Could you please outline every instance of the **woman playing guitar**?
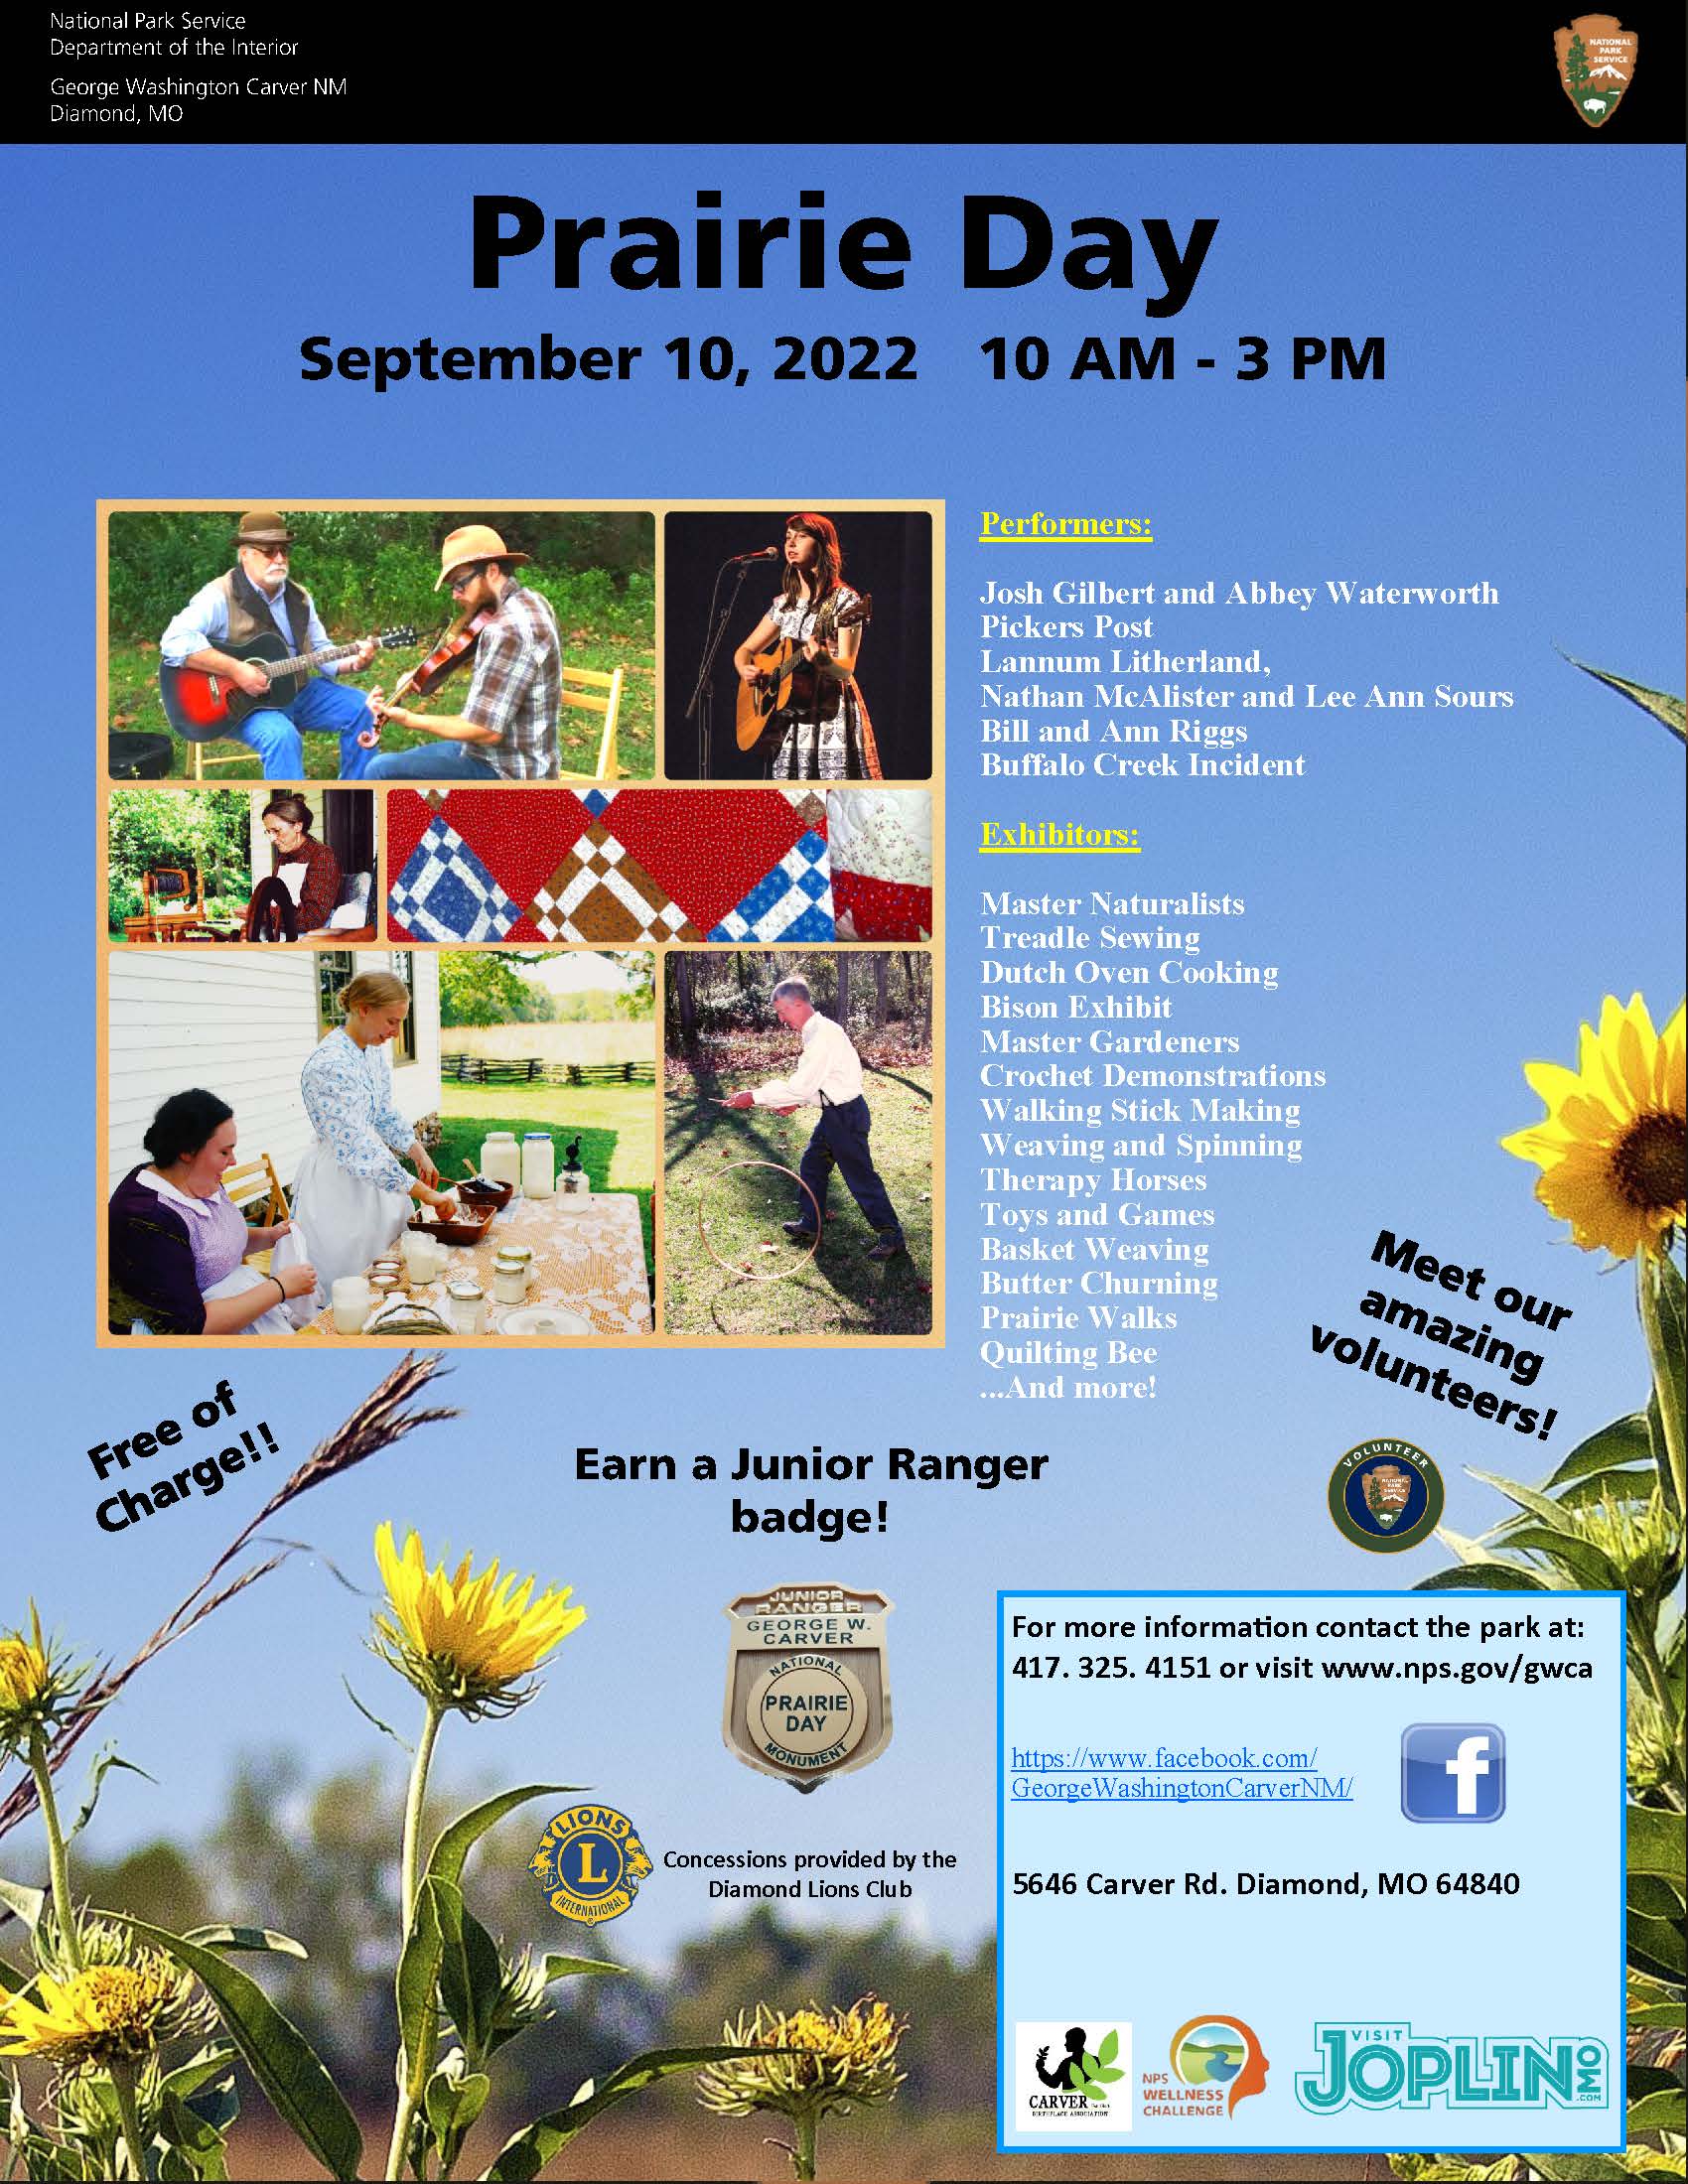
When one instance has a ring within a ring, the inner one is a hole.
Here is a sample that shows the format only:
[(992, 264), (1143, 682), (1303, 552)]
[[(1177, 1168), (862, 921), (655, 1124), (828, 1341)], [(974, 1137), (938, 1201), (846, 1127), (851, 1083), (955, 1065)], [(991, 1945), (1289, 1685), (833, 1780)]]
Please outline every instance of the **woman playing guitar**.
[(735, 671), (748, 692), (775, 685), (788, 678), (790, 687), (770, 717), (760, 748), (774, 779), (834, 780), (884, 777), (871, 725), (854, 673), (867, 603), (843, 582), (843, 559), (836, 526), (825, 515), (801, 511), (789, 517), (784, 532), (782, 588), (760, 622), (733, 654)]

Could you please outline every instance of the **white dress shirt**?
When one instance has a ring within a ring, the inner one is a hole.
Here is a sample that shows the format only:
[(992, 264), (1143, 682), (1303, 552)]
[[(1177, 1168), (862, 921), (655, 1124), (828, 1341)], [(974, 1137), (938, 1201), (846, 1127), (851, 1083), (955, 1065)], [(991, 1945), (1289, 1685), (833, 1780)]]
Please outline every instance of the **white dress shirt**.
[(755, 1105), (775, 1108), (824, 1104), (841, 1105), (861, 1096), (863, 1080), (860, 1059), (843, 1025), (817, 1013), (809, 1016), (801, 1028), (802, 1054), (791, 1076), (760, 1086), (754, 1093)]

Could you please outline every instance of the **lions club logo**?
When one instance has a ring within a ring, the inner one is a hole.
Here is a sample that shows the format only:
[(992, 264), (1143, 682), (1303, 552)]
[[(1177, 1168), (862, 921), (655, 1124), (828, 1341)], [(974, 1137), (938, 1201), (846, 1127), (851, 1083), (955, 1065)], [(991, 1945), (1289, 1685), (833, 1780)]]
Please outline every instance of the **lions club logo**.
[(639, 1882), (652, 1871), (652, 1863), (628, 1817), (612, 1808), (584, 1805), (554, 1817), (528, 1865), (546, 1891), (552, 1908), (560, 1916), (597, 1925), (619, 1916), (633, 1904)]

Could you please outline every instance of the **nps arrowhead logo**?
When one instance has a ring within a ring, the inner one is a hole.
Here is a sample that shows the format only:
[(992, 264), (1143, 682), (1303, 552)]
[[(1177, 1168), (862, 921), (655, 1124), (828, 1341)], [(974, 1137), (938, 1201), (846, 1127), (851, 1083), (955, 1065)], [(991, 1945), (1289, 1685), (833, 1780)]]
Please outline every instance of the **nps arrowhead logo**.
[(1638, 49), (1638, 34), (1622, 30), (1618, 19), (1605, 14), (1579, 17), (1553, 34), (1560, 81), (1580, 117), (1590, 128), (1601, 129), (1616, 111), (1633, 76)]

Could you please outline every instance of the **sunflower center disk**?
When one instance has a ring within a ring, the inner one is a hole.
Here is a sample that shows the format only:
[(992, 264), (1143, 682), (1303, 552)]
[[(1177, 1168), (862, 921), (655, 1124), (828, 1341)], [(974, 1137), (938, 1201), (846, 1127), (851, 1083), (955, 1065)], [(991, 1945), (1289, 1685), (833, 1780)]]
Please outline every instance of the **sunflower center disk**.
[(1688, 1187), (1688, 1142), (1675, 1118), (1654, 1114), (1637, 1119), (1613, 1154), (1613, 1168), (1618, 1187), (1630, 1204), (1652, 1212), (1682, 1207)]

